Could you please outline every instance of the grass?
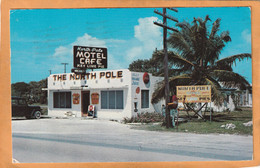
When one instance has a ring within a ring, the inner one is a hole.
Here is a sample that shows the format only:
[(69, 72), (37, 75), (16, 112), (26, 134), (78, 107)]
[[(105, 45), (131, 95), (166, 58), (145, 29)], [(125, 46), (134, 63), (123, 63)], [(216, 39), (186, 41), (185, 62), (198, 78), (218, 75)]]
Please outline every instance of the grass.
[[(216, 112), (212, 114), (212, 122), (209, 121), (210, 116), (207, 114), (205, 115), (206, 121), (192, 117), (188, 122), (183, 123), (179, 123), (178, 127), (172, 128), (167, 129), (159, 124), (153, 124), (151, 123), (147, 124), (135, 125), (131, 127), (135, 129), (140, 129), (154, 131), (160, 131), (181, 132), (197, 133), (204, 134), (212, 133), (225, 134), (233, 134), (248, 135), (252, 135), (252, 126), (247, 127), (242, 124), (245, 123), (249, 121), (252, 121), (252, 109), (250, 108), (243, 108), (242, 111), (227, 112), (217, 113)], [(222, 125), (230, 124), (231, 123), (233, 124), (237, 127), (233, 129), (229, 129), (221, 128)], [(179, 114), (181, 118), (183, 118), (188, 119), (187, 114), (183, 112)]]

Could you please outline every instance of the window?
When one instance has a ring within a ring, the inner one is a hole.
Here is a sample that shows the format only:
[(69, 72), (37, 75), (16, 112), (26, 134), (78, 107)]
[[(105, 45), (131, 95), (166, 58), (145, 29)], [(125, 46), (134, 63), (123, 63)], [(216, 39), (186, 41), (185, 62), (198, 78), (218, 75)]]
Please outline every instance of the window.
[(19, 99), (18, 102), (19, 105), (27, 105), (25, 100), (21, 99)]
[(121, 109), (125, 108), (123, 106), (123, 91), (121, 90), (117, 90), (119, 91), (101, 91), (101, 109)]
[(12, 99), (12, 105), (18, 105), (18, 100), (16, 99)]
[(54, 104), (54, 108), (71, 108), (71, 92), (54, 92), (53, 98)]
[(149, 108), (149, 90), (142, 90), (141, 93), (141, 108)]

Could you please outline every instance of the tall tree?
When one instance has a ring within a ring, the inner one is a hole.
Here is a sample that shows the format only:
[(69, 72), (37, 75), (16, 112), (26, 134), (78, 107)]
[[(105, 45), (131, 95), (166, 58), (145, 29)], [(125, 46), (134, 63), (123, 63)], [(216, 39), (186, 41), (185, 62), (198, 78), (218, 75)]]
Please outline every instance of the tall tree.
[[(214, 21), (211, 29), (207, 26), (207, 22), (211, 21), (208, 15), (207, 15), (204, 20), (200, 18), (195, 18), (191, 24), (185, 21), (177, 24), (179, 31), (171, 34), (168, 40), (168, 44), (170, 45), (171, 49), (168, 54), (169, 58), (169, 62), (174, 65), (170, 68), (176, 72), (169, 79), (170, 88), (174, 93), (177, 85), (211, 85), (212, 89), (212, 99), (216, 105), (222, 104), (223, 97), (221, 93), (221, 87), (245, 89), (246, 87), (250, 85), (244, 77), (237, 73), (233, 72), (232, 66), (236, 61), (240, 61), (246, 58), (251, 58), (251, 54), (247, 53), (237, 54), (221, 59), (219, 59), (221, 52), (227, 43), (231, 41), (231, 38), (228, 31), (219, 32), (221, 18)], [(162, 81), (153, 95), (152, 102), (156, 102), (164, 97), (164, 84)], [(153, 54), (153, 58), (158, 61), (162, 59), (163, 55), (163, 51), (158, 51)]]
[(29, 82), (29, 84), (24, 82), (18, 82), (11, 85), (12, 92), (12, 96), (16, 96), (23, 97), (27, 99), (28, 103), (37, 103), (46, 104), (47, 102), (47, 91), (43, 91), (42, 88), (47, 88), (47, 79), (42, 79), (44, 80), (38, 81), (39, 82), (33, 81)]
[(12, 92), (12, 96), (18, 96), (20, 97), (24, 96), (24, 97), (29, 94), (30, 86), (30, 85), (24, 82), (18, 82), (16, 83), (11, 85)]

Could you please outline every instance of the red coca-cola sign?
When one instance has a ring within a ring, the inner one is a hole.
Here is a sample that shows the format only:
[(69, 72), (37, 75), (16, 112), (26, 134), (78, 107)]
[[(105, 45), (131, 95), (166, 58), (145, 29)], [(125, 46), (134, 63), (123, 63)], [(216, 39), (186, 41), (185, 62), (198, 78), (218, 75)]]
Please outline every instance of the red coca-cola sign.
[(143, 82), (146, 84), (148, 84), (150, 80), (150, 79), (149, 75), (146, 71), (143, 76)]

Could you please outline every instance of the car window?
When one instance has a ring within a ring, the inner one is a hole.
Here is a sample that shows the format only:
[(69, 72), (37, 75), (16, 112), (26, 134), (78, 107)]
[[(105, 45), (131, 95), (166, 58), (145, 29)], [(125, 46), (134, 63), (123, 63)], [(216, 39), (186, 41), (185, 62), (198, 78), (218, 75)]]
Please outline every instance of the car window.
[(26, 101), (22, 99), (21, 99), (18, 101), (19, 105), (26, 105)]
[(12, 99), (12, 105), (18, 105), (18, 103), (17, 99)]

